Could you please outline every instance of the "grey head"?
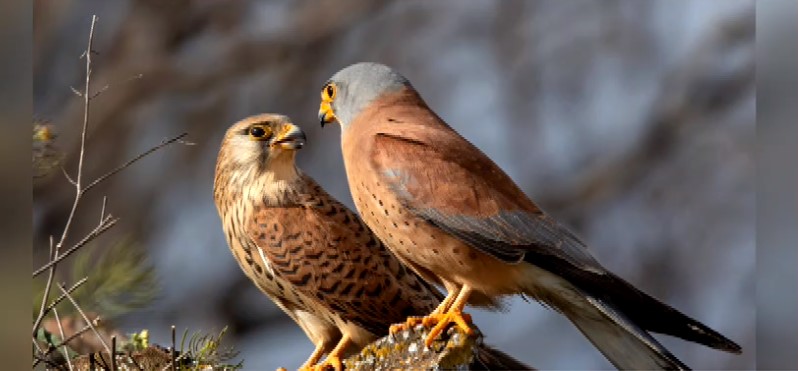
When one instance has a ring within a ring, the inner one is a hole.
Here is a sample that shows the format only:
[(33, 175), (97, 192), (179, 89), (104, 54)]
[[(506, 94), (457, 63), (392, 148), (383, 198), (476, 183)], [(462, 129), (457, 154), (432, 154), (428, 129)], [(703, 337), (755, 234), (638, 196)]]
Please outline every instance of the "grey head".
[(384, 94), (397, 91), (407, 87), (413, 88), (409, 81), (395, 70), (385, 65), (371, 62), (362, 62), (345, 67), (333, 75), (325, 84), (321, 93), (322, 99), (319, 116), (322, 126), (337, 120), (344, 130), (364, 108), (371, 102)]

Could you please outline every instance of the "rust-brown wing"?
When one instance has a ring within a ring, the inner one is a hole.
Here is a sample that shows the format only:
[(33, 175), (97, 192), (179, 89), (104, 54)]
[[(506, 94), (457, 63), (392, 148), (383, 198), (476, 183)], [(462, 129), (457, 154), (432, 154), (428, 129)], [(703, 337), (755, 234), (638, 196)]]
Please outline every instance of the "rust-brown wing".
[(390, 324), (403, 321), (407, 316), (425, 314), (434, 309), (439, 300), (436, 292), (398, 262), (354, 213), (327, 195), (311, 198), (307, 203), (293, 207), (269, 208), (256, 212), (248, 233), (271, 266), (271, 273), (284, 279), (292, 285), (293, 289), (314, 301), (311, 305), (322, 305), (346, 321), (353, 322), (376, 335), (386, 334)]
[(577, 237), (540, 211), (502, 170), (478, 149), (435, 116), (425, 115), (410, 115), (411, 111), (399, 110), (393, 114), (387, 109), (375, 128), (369, 154), (372, 168), (410, 211), (473, 247), (509, 263), (521, 262), (529, 254), (548, 256), (582, 269), (598, 272), (605, 272)]

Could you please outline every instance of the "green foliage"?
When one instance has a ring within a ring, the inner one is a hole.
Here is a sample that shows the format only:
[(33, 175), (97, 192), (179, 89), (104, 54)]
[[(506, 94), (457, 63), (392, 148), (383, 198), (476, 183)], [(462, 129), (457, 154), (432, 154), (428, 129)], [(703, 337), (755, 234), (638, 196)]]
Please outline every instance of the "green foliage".
[(124, 239), (105, 249), (97, 247), (88, 250), (74, 258), (72, 273), (72, 282), (76, 282), (87, 275), (90, 279), (82, 286), (75, 291), (75, 300), (84, 305), (88, 305), (91, 310), (110, 318), (147, 306), (152, 302), (157, 293), (157, 279), (153, 266), (146, 261), (146, 254), (144, 250), (134, 244), (128, 239)]
[[(60, 345), (63, 340), (59, 335), (53, 334), (49, 332), (42, 328), (38, 328), (35, 339), (41, 344), (44, 345), (46, 349), (51, 349), (55, 347)], [(66, 349), (67, 354), (71, 359), (79, 355), (68, 346), (60, 348), (62, 349)], [(53, 354), (51, 358), (60, 359), (61, 351), (58, 351)]]
[(227, 326), (216, 336), (206, 334), (194, 333), (189, 339), (187, 348), (185, 348), (186, 337), (188, 332), (184, 332), (180, 346), (180, 352), (187, 359), (191, 360), (189, 367), (181, 366), (180, 370), (193, 371), (205, 370), (210, 366), (214, 370), (240, 370), (243, 366), (243, 361), (240, 361), (236, 364), (225, 364), (229, 361), (238, 356), (239, 352), (231, 347), (221, 347), (221, 342), (227, 330)]
[(133, 333), (129, 334), (129, 341), (125, 344), (123, 344), (123, 349), (131, 352), (135, 351), (139, 351), (149, 347), (149, 335), (147, 329), (144, 329), (137, 333)]
[[(84, 311), (96, 312), (104, 318), (112, 318), (149, 305), (157, 295), (157, 279), (153, 267), (146, 259), (146, 252), (128, 239), (123, 239), (108, 247), (95, 243), (84, 247), (70, 260), (59, 263), (59, 272), (68, 271), (69, 282), (76, 282), (87, 276), (87, 282), (73, 292), (72, 296), (81, 306)], [(38, 313), (46, 282), (44, 278), (34, 279), (33, 319)], [(67, 299), (57, 306), (60, 314), (65, 317), (76, 312)], [(61, 295), (60, 290), (54, 287), (51, 291), (50, 301)]]

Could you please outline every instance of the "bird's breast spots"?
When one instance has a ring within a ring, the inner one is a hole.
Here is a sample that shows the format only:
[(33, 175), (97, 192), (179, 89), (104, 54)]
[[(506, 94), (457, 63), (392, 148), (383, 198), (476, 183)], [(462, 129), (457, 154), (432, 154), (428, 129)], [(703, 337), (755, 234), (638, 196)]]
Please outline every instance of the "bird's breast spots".
[(253, 264), (253, 267), (255, 271), (258, 275), (263, 275), (264, 271), (262, 267), (258, 264)]
[(253, 259), (251, 254), (250, 253), (246, 253), (244, 259), (248, 266), (252, 266), (254, 263), (254, 259)]

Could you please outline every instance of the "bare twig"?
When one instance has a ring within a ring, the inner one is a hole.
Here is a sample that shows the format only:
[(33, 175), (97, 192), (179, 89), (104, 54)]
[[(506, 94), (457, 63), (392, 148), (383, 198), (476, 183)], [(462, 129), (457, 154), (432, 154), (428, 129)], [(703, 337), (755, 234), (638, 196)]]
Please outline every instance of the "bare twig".
[(61, 167), (61, 169), (64, 175), (70, 183), (71, 184), (74, 186), (77, 186), (77, 184), (69, 175), (64, 167)]
[[(47, 315), (51, 310), (54, 311), (56, 306), (64, 299), (67, 297), (63, 294), (55, 300), (49, 305), (45, 308), (44, 313), (41, 318)], [(87, 277), (84, 277), (68, 289), (67, 292), (71, 293), (87, 281)], [(41, 350), (36, 342), (35, 338), (36, 334), (34, 332), (34, 344), (36, 345), (39, 352), (45, 355), (49, 355), (50, 351), (45, 352)], [(34, 362), (34, 367), (40, 362), (38, 361)], [(34, 328), (38, 329), (39, 325), (35, 325)], [(62, 344), (66, 343), (66, 341), (62, 339)], [(55, 318), (58, 319), (58, 317)]]
[(85, 86), (83, 94), (84, 102), (84, 117), (82, 126), (80, 150), (78, 160), (78, 168), (76, 178), (74, 179), (76, 191), (76, 196), (71, 210), (62, 234), (61, 238), (56, 246), (56, 259), (58, 256), (58, 251), (62, 246), (68, 235), (78, 205), (82, 194), (81, 190), (83, 167), (85, 156), (85, 145), (87, 133), (91, 100), (90, 95), (91, 67), (91, 51), (93, 43), (93, 39), (97, 16), (93, 14), (87, 48), (87, 52), (84, 54), (86, 59), (86, 69)]
[(80, 336), (91, 329), (92, 329), (92, 324), (91, 325), (91, 322), (75, 333), (70, 336), (69, 338), (65, 339), (60, 343), (56, 346), (56, 348), (60, 347), (65, 346), (71, 341)]
[(171, 357), (172, 371), (176, 371), (176, 331), (175, 325), (171, 325), (171, 338), (172, 342), (171, 353)]
[(52, 260), (34, 272), (33, 277), (37, 276), (46, 270), (57, 264), (62, 260), (73, 253), (80, 248), (112, 227), (117, 223), (119, 219), (115, 218), (108, 214), (103, 224), (99, 225), (81, 240), (56, 258)]
[[(106, 84), (106, 85), (96, 92), (91, 96), (91, 100), (97, 97), (103, 93), (111, 87), (111, 84)], [(124, 81), (126, 83), (137, 79), (141, 79), (144, 75), (140, 73), (136, 75), (131, 77)]]
[(100, 223), (105, 217), (105, 215), (107, 203), (107, 196), (103, 196), (103, 201), (102, 205), (100, 219)]
[(83, 97), (83, 93), (79, 92), (78, 90), (71, 86), (70, 87), (70, 88), (74, 94), (75, 94), (80, 97)]
[[(57, 324), (62, 341), (66, 338), (65, 335), (60, 318), (56, 309), (54, 307), (53, 309), (53, 313), (56, 320), (56, 324)], [(66, 360), (69, 370), (73, 370), (73, 366), (71, 362), (71, 358), (70, 358), (68, 349), (65, 347), (61, 349)]]
[[(166, 140), (133, 158), (123, 164), (99, 177), (83, 188), (77, 187), (79, 189), (78, 194), (75, 200), (79, 201), (82, 195), (89, 190), (103, 181), (123, 170), (136, 162), (162, 148), (176, 142), (180, 142), (182, 138), (186, 137), (188, 133), (183, 133), (175, 137)], [(101, 234), (111, 227), (119, 220), (117, 219), (108, 219), (112, 216), (106, 215), (106, 224), (100, 224), (80, 242), (72, 247), (63, 254), (58, 256), (34, 272), (33, 277), (37, 276), (47, 269), (52, 267), (76, 250)], [(77, 182), (80, 186), (80, 173)], [(71, 219), (74, 214), (70, 214)], [(104, 207), (106, 202), (104, 199)], [(59, 246), (57, 245), (56, 252)]]
[[(171, 139), (166, 140), (99, 177), (85, 185), (83, 173), (86, 156), (86, 145), (90, 113), (91, 101), (107, 90), (111, 85), (105, 86), (93, 94), (91, 90), (92, 55), (97, 54), (93, 49), (94, 32), (98, 17), (93, 15), (86, 49), (80, 57), (86, 59), (86, 72), (84, 88), (82, 92), (70, 87), (75, 94), (83, 98), (84, 110), (78, 159), (77, 172), (74, 178), (62, 167), (63, 174), (74, 187), (75, 191), (75, 196), (63, 230), (57, 244), (50, 237), (50, 248), (49, 261), (41, 267), (33, 272), (33, 278), (48, 270), (48, 278), (37, 318), (34, 322), (32, 334), (34, 343), (38, 352), (34, 355), (37, 360), (34, 367), (55, 349), (53, 348), (43, 351), (36, 341), (36, 334), (44, 318), (60, 302), (65, 298), (69, 299), (88, 324), (87, 328), (64, 340), (59, 346), (65, 345), (68, 341), (89, 329), (93, 330), (106, 350), (113, 356), (104, 340), (85, 315), (77, 303), (70, 295), (73, 290), (86, 282), (86, 277), (73, 285), (69, 290), (65, 290), (62, 283), (57, 285), (64, 293), (48, 306), (49, 297), (56, 273), (57, 266), (63, 260), (105, 232), (116, 224), (119, 219), (107, 214), (107, 195), (103, 199), (100, 221), (95, 228), (67, 250), (63, 250), (75, 219), (77, 209), (83, 196), (92, 188), (150, 154), (168, 145), (176, 142), (189, 145), (194, 144), (181, 140), (188, 135), (184, 133)], [(141, 78), (142, 74), (131, 77), (128, 81)], [(60, 329), (60, 319), (56, 316), (57, 321)]]
[(121, 171), (150, 154), (170, 144), (181, 141), (182, 138), (186, 137), (189, 133), (183, 133), (170, 139), (166, 140), (133, 158), (123, 164), (99, 177), (90, 183), (80, 191), (84, 193), (103, 181)]
[(44, 305), (49, 299), (49, 295), (52, 284), (52, 278), (55, 274), (57, 263), (60, 259), (59, 254), (60, 249), (63, 245), (68, 235), (82, 194), (81, 190), (82, 172), (85, 153), (85, 143), (88, 124), (90, 99), (89, 95), (91, 71), (91, 52), (93, 43), (93, 39), (97, 16), (93, 14), (90, 30), (86, 56), (86, 72), (85, 89), (83, 94), (84, 100), (84, 117), (82, 129), (80, 151), (78, 163), (78, 172), (74, 182), (76, 193), (71, 210), (68, 217), (60, 239), (51, 255), (50, 260), (52, 264), (48, 263), (49, 268), (48, 280), (44, 295), (42, 299), (42, 304), (39, 315), (35, 321), (32, 333), (34, 337), (42, 321)]
[[(33, 365), (33, 368), (41, 362), (45, 362), (49, 367), (59, 370), (62, 369), (62, 366), (54, 362), (46, 357), (46, 355), (34, 354), (34, 357), (36, 360)], [(46, 353), (44, 354), (50, 354), (48, 353), (50, 352)]]
[[(50, 311), (55, 309), (55, 308), (60, 302), (66, 298), (66, 296), (62, 294), (47, 307), (44, 312), (44, 315), (47, 315)], [(72, 286), (67, 290), (70, 294), (76, 289), (86, 282), (88, 277), (84, 277)]]
[(168, 371), (166, 370), (176, 371), (178, 361), (182, 360), (187, 353), (185, 352), (180, 355), (181, 356), (176, 356), (176, 344), (175, 327), (173, 324), (171, 327), (171, 334), (172, 344), (169, 349), (171, 358), (170, 363), (163, 367), (160, 371)]
[[(45, 290), (41, 304), (38, 316), (34, 323), (32, 336), (35, 337), (39, 326), (45, 314), (45, 308), (49, 295), (55, 273), (55, 268), (49, 270), (47, 282), (45, 286)], [(50, 250), (49, 251), (49, 258), (52, 262), (55, 258), (55, 254), (53, 238), (54, 237), (50, 236), (49, 243)]]
[[(61, 291), (65, 294), (67, 298), (73, 305), (97, 337), (102, 344), (108, 354), (112, 354), (108, 345), (103, 338), (91, 321), (86, 315), (78, 303), (72, 297), (60, 282), (57, 285)], [(95, 320), (99, 320), (99, 316), (98, 318)]]
[(36, 349), (36, 350), (33, 355), (35, 359), (33, 363), (32, 368), (35, 368), (39, 363), (43, 361), (49, 364), (51, 363), (45, 356), (50, 353), (44, 352), (41, 348), (37, 341), (37, 340), (34, 335), (32, 340), (33, 344)]
[(114, 335), (111, 340), (112, 340), (112, 347), (111, 345), (112, 353), (110, 354), (111, 362), (111, 371), (115, 371), (117, 370), (116, 365), (116, 358), (115, 354), (116, 350), (116, 336)]
[(37, 350), (40, 352), (38, 353), (43, 353), (43, 351), (39, 345), (35, 338), (33, 340), (33, 344)]
[[(92, 329), (92, 325), (89, 324), (73, 334), (68, 338), (62, 340), (59, 344), (52, 347), (45, 352), (42, 352), (42, 356), (46, 357), (48, 355), (53, 351), (61, 347), (66, 346), (69, 342), (82, 335), (89, 330)], [(34, 367), (40, 362), (38, 361), (34, 363)]]

